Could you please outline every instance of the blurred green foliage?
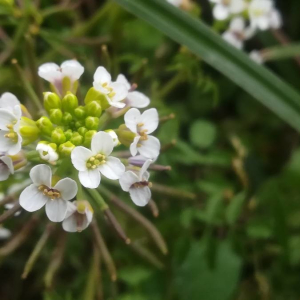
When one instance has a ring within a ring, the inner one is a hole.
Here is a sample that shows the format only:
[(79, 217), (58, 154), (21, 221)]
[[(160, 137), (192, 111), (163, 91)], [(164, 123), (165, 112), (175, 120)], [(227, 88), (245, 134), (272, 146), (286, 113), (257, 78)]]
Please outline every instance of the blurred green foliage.
[[(41, 222), (32, 235), (15, 253), (0, 260), (0, 300), (24, 299), (65, 300), (112, 299), (123, 300), (254, 300), (258, 299), (297, 300), (300, 296), (300, 159), (299, 134), (227, 79), (209, 67), (185, 48), (173, 42), (147, 24), (128, 14), (112, 1), (24, 1), (14, 4), (0, 0), (0, 64), (0, 92), (9, 91), (17, 95), (20, 100), (30, 106), (30, 95), (10, 62), (15, 57), (40, 98), (42, 89), (35, 77), (37, 65), (49, 61), (58, 63), (71, 58), (77, 58), (86, 68), (80, 87), (82, 96), (91, 85), (93, 73), (98, 65), (103, 65), (111, 71), (114, 78), (121, 72), (139, 85), (139, 89), (151, 97), (151, 106), (158, 108), (161, 117), (173, 113), (177, 116), (161, 125), (158, 134), (162, 144), (169, 149), (161, 154), (158, 163), (172, 166), (172, 171), (153, 174), (153, 181), (196, 194), (196, 198), (153, 191), (155, 201), (159, 208), (159, 217), (155, 219), (148, 208), (137, 209), (153, 222), (167, 242), (169, 250), (168, 256), (161, 255), (144, 228), (111, 206), (113, 212), (135, 245), (147, 252), (146, 258), (132, 246), (127, 246), (116, 236), (101, 214), (97, 214), (101, 230), (118, 271), (118, 282), (112, 282), (101, 258), (101, 270), (97, 276), (95, 297), (90, 293), (96, 256), (90, 231), (68, 235), (64, 257), (51, 289), (45, 289), (43, 277), (55, 246), (55, 238), (51, 238), (26, 281), (21, 279), (24, 265), (39, 237), (47, 225)], [(282, 1), (278, 4), (284, 15), (286, 32), (296, 41), (300, 36), (299, 0)], [(299, 70), (292, 59), (279, 62), (275, 61), (267, 65), (300, 91)], [(248, 43), (250, 48), (276, 45), (269, 32)], [(18, 231), (29, 216), (23, 215), (4, 224), (13, 231)], [(202, 18), (209, 23), (212, 17), (207, 1), (195, 1), (202, 9)], [(129, 197), (121, 198), (131, 206)]]

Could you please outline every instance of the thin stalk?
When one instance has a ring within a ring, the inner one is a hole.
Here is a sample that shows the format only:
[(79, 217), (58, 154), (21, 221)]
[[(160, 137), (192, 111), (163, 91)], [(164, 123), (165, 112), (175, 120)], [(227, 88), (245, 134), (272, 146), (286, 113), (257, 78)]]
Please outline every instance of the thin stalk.
[(22, 209), (20, 204), (19, 203), (18, 201), (12, 208), (3, 213), (0, 217), (0, 224), (2, 223), (11, 217), (14, 216), (15, 213)]
[(174, 188), (167, 186), (155, 183), (153, 183), (152, 187), (152, 191), (165, 195), (175, 198), (182, 199), (196, 200), (196, 194), (189, 192), (188, 192)]
[(103, 211), (104, 211), (108, 209), (109, 207), (106, 203), (102, 197), (96, 189), (86, 189), (85, 192), (86, 190), (99, 206), (102, 212)]
[(153, 216), (156, 218), (159, 216), (159, 209), (156, 203), (153, 199), (151, 199), (148, 204), (148, 208), (149, 207), (151, 211)]

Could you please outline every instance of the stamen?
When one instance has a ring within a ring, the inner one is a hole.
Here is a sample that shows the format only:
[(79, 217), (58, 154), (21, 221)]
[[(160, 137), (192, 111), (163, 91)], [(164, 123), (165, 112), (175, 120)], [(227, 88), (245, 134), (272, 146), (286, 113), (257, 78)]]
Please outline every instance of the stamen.
[(138, 123), (137, 126), (139, 127), (143, 127), (144, 125), (144, 123)]

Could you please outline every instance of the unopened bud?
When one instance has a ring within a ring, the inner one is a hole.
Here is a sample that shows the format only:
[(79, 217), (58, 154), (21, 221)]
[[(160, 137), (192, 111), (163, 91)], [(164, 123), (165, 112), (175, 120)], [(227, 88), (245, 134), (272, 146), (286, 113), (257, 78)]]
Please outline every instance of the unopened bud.
[(85, 136), (85, 135), (88, 130), (88, 129), (84, 127), (79, 127), (81, 128), (77, 128), (79, 129), (77, 130), (80, 135)]
[(110, 105), (107, 100), (105, 95), (98, 91), (94, 88), (92, 88), (94, 87), (90, 88), (86, 95), (84, 102), (86, 105), (93, 101), (97, 101), (100, 105), (102, 109), (103, 110), (104, 110), (110, 107)]
[(68, 125), (73, 121), (73, 117), (72, 116), (69, 112), (65, 112), (63, 115), (62, 122), (63, 124)]
[(61, 109), (61, 101), (58, 95), (54, 93), (50, 92), (45, 92), (44, 95), (44, 106), (47, 112), (50, 113), (50, 110), (53, 109)]
[(59, 128), (55, 128), (55, 129), (52, 133), (51, 138), (53, 143), (60, 144), (64, 143), (66, 140), (66, 136), (65, 136), (63, 131), (62, 129), (58, 127)]
[(73, 114), (75, 109), (78, 107), (78, 101), (77, 97), (73, 94), (69, 92), (64, 96), (64, 98), (62, 100), (62, 108), (64, 112), (67, 112)]
[(60, 109), (51, 109), (49, 115), (50, 115), (50, 119), (53, 123), (57, 125), (61, 125), (63, 116), (62, 110)]
[(81, 121), (76, 121), (75, 124), (76, 129), (80, 128), (85, 126), (85, 120), (79, 120)]
[(123, 124), (122, 126), (121, 124), (118, 130), (115, 130), (115, 134), (116, 133), (118, 137), (120, 142), (124, 145), (128, 147), (130, 146), (136, 136), (136, 134), (131, 131)]
[(64, 132), (67, 142), (69, 140), (70, 140), (73, 134), (73, 131), (70, 129)]
[(37, 126), (43, 134), (50, 136), (53, 130), (53, 125), (49, 118), (45, 117), (41, 117), (40, 119), (36, 121), (36, 124)]
[(74, 111), (74, 114), (76, 118), (81, 120), (85, 118), (86, 116), (85, 108), (82, 106), (77, 107)]
[(20, 126), (20, 133), (23, 139), (23, 143), (22, 143), (24, 146), (29, 144), (33, 142), (38, 139), (40, 131), (36, 124), (36, 122), (26, 117), (22, 117), (21, 119)]
[(102, 112), (102, 108), (100, 104), (100, 103), (95, 100), (94, 100), (90, 102), (86, 105), (86, 112), (88, 116), (98, 117), (99, 118), (101, 116)]
[(90, 130), (88, 131), (87, 131), (84, 137), (84, 146), (89, 148), (91, 144), (91, 141), (95, 133), (96, 135), (97, 131), (95, 130)]
[(73, 133), (72, 138), (71, 136), (70, 142), (74, 144), (75, 146), (79, 146), (82, 145), (83, 141), (83, 136), (81, 136), (78, 132), (74, 132), (76, 133)]
[(70, 156), (72, 152), (75, 147), (74, 143), (73, 145), (69, 140), (68, 142), (64, 143), (59, 146), (59, 152), (61, 156), (68, 157)]
[(88, 129), (93, 130), (97, 130), (99, 126), (99, 118), (93, 117), (87, 117), (85, 120), (85, 127)]

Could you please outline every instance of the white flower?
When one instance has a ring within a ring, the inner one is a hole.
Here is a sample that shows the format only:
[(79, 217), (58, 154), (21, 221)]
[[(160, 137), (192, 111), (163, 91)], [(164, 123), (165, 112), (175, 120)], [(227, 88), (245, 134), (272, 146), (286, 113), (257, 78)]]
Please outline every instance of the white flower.
[(153, 160), (148, 159), (144, 164), (142, 168), (139, 170), (138, 174), (132, 171), (126, 171), (119, 180), (121, 187), (124, 191), (129, 192), (131, 198), (134, 203), (138, 206), (144, 206), (148, 203), (151, 198), (151, 189), (150, 191), (151, 183), (147, 180), (149, 180), (149, 173), (147, 170)]
[(177, 7), (180, 7), (178, 6), (182, 5), (183, 0), (168, 0), (166, 1), (173, 5)]
[(58, 159), (59, 157), (56, 151), (48, 144), (43, 143), (39, 143), (36, 148), (37, 152), (38, 151), (41, 158), (42, 159), (49, 162), (49, 163), (55, 163)]
[(80, 78), (84, 71), (84, 68), (78, 61), (74, 60), (68, 60), (64, 62), (59, 66), (54, 63), (46, 63), (41, 65), (38, 70), (38, 75), (42, 78), (49, 82), (56, 88), (58, 93), (62, 95), (62, 82), (65, 77), (68, 77), (70, 80), (70, 90), (73, 90), (73, 86), (76, 81)]
[(247, 29), (244, 18), (239, 17), (235, 17), (237, 18), (232, 19), (230, 23), (229, 28), (226, 32), (224, 32), (222, 36), (226, 41), (234, 46), (239, 49), (243, 48), (244, 41), (252, 37), (254, 33), (254, 29), (249, 27)]
[(151, 159), (155, 159), (158, 157), (160, 149), (160, 144), (159, 140), (155, 137), (149, 135), (157, 129), (159, 123), (159, 119), (157, 110), (153, 108), (145, 111), (142, 115), (139, 110), (135, 108), (131, 108), (125, 115), (124, 118), (126, 126), (133, 132), (137, 134), (133, 142), (130, 146), (131, 155), (135, 156), (139, 152), (143, 156)]
[(125, 84), (117, 82), (112, 82), (111, 80), (111, 76), (108, 72), (104, 67), (98, 67), (94, 75), (94, 80), (93, 85), (95, 89), (104, 94), (107, 100), (110, 105), (118, 108), (122, 108), (125, 106), (125, 102), (120, 102), (125, 99), (127, 97), (128, 91), (128, 90)]
[(119, 74), (116, 81), (117, 83), (121, 83), (125, 85), (128, 91), (128, 94), (125, 100), (126, 104), (131, 107), (139, 108), (143, 108), (148, 106), (150, 104), (150, 100), (147, 96), (140, 92), (136, 91), (131, 91), (131, 87), (132, 88), (130, 84), (126, 78), (123, 74)]
[[(141, 155), (135, 155), (137, 156), (130, 157), (128, 158), (128, 162), (130, 165), (142, 167), (144, 164), (144, 163), (149, 159)], [(151, 161), (154, 162), (154, 160)]]
[(10, 155), (15, 155), (21, 150), (22, 146), (22, 138), (19, 132), (20, 122), (21, 116), (22, 114), (20, 105), (16, 105), (12, 111), (6, 108), (0, 108), (0, 152), (4, 152)]
[(114, 180), (119, 179), (126, 169), (119, 159), (111, 156), (109, 156), (113, 150), (114, 144), (112, 137), (107, 133), (102, 131), (95, 134), (92, 139), (91, 144), (91, 150), (81, 146), (75, 147), (71, 154), (72, 162), (74, 166), (79, 172), (79, 179), (81, 184), (87, 188), (93, 189), (98, 187), (100, 183), (101, 179), (101, 174), (110, 179)]
[(88, 201), (75, 201), (73, 202), (68, 202), (68, 211), (66, 217), (63, 222), (62, 225), (64, 230), (68, 232), (80, 232), (87, 228), (91, 222), (93, 217), (93, 210), (91, 206)]
[(15, 107), (21, 105), (20, 102), (14, 94), (7, 92), (3, 94), (2, 95), (0, 99), (0, 108), (4, 108), (7, 109), (14, 114), (15, 114)]
[(215, 5), (213, 9), (213, 15), (215, 19), (220, 20), (224, 20), (228, 18), (231, 14), (238, 14), (244, 11), (246, 7), (246, 3), (245, 0), (210, 0), (210, 2), (215, 3)]
[(4, 156), (0, 157), (0, 181), (5, 181), (11, 175), (9, 174), (14, 174), (14, 169), (12, 159), (8, 156)]
[(46, 205), (46, 213), (49, 219), (54, 222), (60, 222), (64, 220), (66, 216), (67, 212), (67, 205), (68, 201), (73, 199), (76, 196), (78, 188), (76, 182), (69, 178), (65, 178), (60, 180), (53, 188), (51, 184), (52, 178), (52, 172), (49, 166), (45, 165), (37, 165), (31, 169), (30, 173), (30, 177), (33, 183), (29, 186), (21, 193), (19, 201), (21, 206), (27, 211), (32, 212), (36, 211)]
[(0, 227), (0, 240), (3, 240), (8, 239), (11, 235), (11, 231), (3, 227)]
[(254, 50), (253, 50), (249, 55), (252, 60), (259, 64), (263, 64), (264, 63), (264, 59), (260, 51)]
[(274, 2), (271, 0), (252, 0), (252, 1), (249, 6), (249, 13), (251, 25), (253, 28), (257, 28), (261, 30), (266, 30), (270, 28), (272, 28), (276, 29), (280, 27), (281, 27), (282, 23), (281, 15), (279, 13), (275, 8), (274, 6)]

